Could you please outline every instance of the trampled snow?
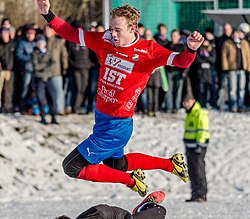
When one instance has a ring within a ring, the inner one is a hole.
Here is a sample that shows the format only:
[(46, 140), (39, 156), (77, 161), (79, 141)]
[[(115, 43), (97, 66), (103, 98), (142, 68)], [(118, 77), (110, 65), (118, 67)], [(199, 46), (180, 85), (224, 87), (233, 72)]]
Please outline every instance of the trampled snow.
[[(0, 115), (0, 218), (7, 219), (23, 218), (28, 219), (53, 218), (64, 214), (73, 218), (91, 206), (101, 203), (119, 206), (131, 211), (136, 204), (140, 202), (142, 198), (137, 194), (122, 184), (96, 183), (68, 178), (63, 172), (61, 163), (65, 156), (92, 132), (92, 128), (94, 121), (92, 115), (70, 115), (58, 118), (60, 125), (49, 125), (45, 126), (39, 123), (39, 117), (31, 116)], [(250, 218), (250, 116), (246, 113), (236, 114), (225, 112), (209, 111), (211, 138), (206, 157), (206, 169), (208, 185), (208, 201), (204, 203), (185, 203), (185, 199), (190, 198), (190, 183), (185, 184), (174, 175), (160, 170), (145, 171), (147, 183), (150, 191), (164, 190), (168, 198), (161, 204), (167, 208), (169, 218)], [(134, 132), (130, 141), (126, 148), (124, 153), (141, 152), (156, 156), (169, 157), (178, 152), (185, 154), (185, 150), (182, 139), (184, 130), (184, 124), (185, 112), (181, 111), (177, 114), (160, 114), (155, 118), (138, 115), (134, 115)]]

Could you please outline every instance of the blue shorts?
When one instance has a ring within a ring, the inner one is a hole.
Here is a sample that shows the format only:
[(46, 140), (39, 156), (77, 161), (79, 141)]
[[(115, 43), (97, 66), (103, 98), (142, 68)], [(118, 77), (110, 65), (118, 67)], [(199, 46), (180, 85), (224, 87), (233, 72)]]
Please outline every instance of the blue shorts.
[(108, 158), (121, 158), (124, 154), (124, 148), (128, 142), (132, 134), (133, 128), (133, 118), (119, 118), (106, 115), (96, 110), (95, 111), (95, 124), (93, 128), (93, 133), (85, 140), (77, 146), (77, 148), (84, 158), (88, 161), (93, 164), (97, 164), (104, 160)]

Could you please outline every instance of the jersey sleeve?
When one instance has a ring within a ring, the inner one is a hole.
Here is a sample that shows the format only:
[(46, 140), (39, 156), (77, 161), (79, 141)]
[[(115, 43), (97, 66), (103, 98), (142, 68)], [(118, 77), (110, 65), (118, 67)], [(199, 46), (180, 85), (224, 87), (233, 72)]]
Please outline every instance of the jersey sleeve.
[(80, 28), (75, 28), (73, 27), (65, 21), (56, 16), (55, 17), (52, 21), (48, 23), (51, 28), (59, 35), (63, 38), (69, 41), (73, 42), (82, 46), (85, 46), (95, 51), (97, 50), (98, 43), (102, 37), (103, 35), (103, 33), (99, 32), (90, 32), (84, 31)]
[(99, 48), (102, 41), (102, 38), (104, 34), (104, 32), (90, 32), (84, 31), (84, 40), (85, 46), (97, 53), (98, 48)]
[(171, 51), (166, 49), (155, 42), (153, 44), (153, 54), (152, 56), (154, 60), (156, 67), (168, 65), (169, 66), (174, 66), (182, 68), (186, 68), (190, 66), (194, 59), (195, 59), (196, 53), (192, 53), (187, 50), (189, 49), (187, 49), (181, 53)]
[(167, 63), (171, 64), (172, 64), (172, 62), (170, 63), (171, 57), (173, 57), (172, 52), (159, 45), (159, 44), (153, 41), (152, 46), (152, 58), (154, 63), (154, 67), (156, 68), (158, 67), (167, 65)]
[(56, 16), (55, 17), (51, 22), (48, 23), (48, 24), (55, 32), (63, 38), (67, 40), (83, 46), (85, 45), (84, 43), (83, 34), (83, 30), (75, 28), (74, 28), (69, 24), (65, 21)]

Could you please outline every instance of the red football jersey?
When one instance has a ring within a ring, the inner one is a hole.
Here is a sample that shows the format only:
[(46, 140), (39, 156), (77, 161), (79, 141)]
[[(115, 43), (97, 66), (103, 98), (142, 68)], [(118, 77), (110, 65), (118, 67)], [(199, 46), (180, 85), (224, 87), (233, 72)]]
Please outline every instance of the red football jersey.
[(112, 36), (110, 31), (102, 32), (89, 32), (74, 28), (64, 21), (57, 17), (55, 17), (49, 24), (55, 31), (65, 39), (87, 47), (93, 50), (98, 56), (100, 64), (100, 73), (98, 81), (97, 96), (96, 108), (101, 112), (110, 116), (126, 118), (133, 116), (138, 97), (142, 92), (151, 74), (155, 68), (166, 65), (182, 67), (188, 67), (192, 62), (195, 57), (195, 53), (189, 53), (187, 50), (181, 53), (172, 52), (162, 47), (152, 40), (141, 40), (138, 34), (136, 34), (136, 41), (127, 46), (121, 47), (115, 47)]

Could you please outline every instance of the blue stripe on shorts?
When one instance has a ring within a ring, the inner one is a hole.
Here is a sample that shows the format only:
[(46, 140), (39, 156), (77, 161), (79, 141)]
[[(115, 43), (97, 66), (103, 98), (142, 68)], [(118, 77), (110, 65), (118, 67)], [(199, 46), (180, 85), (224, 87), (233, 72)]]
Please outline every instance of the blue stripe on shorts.
[(133, 118), (119, 118), (106, 115), (102, 113), (95, 109), (95, 124), (93, 128), (93, 133), (85, 140), (77, 146), (77, 148), (84, 158), (91, 163), (96, 164), (108, 158), (120, 158), (125, 154), (123, 149), (127, 144), (132, 134), (133, 128)]

